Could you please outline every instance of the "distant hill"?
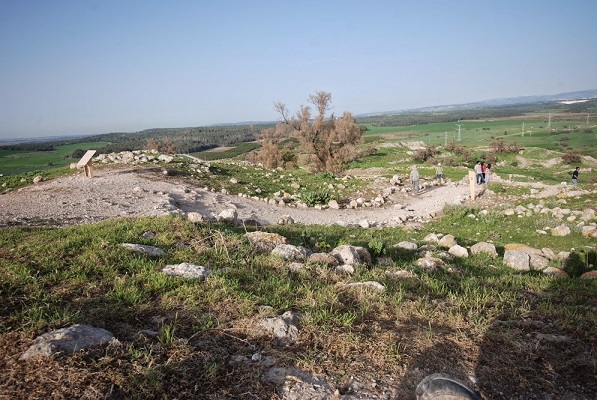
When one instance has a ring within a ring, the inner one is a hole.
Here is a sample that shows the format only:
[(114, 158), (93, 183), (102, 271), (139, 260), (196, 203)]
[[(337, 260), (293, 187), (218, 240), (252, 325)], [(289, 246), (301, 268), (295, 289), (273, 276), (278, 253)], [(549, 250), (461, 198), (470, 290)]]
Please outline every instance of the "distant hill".
[(444, 105), (431, 106), (413, 109), (379, 112), (370, 113), (357, 115), (356, 117), (364, 117), (377, 116), (391, 114), (398, 114), (418, 112), (441, 112), (463, 110), (479, 108), (499, 107), (549, 102), (557, 102), (569, 100), (576, 100), (593, 99), (597, 98), (597, 89), (592, 89), (582, 91), (568, 92), (552, 95), (542, 95), (524, 96), (487, 100), (476, 102), (460, 104)]

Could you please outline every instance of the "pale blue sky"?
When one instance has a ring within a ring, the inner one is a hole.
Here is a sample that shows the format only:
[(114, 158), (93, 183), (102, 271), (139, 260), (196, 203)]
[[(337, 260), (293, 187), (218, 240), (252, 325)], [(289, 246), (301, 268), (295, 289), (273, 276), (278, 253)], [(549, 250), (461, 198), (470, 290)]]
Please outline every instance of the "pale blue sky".
[(308, 95), (319, 90), (331, 92), (335, 113), (349, 111), (356, 114), (529, 95), (549, 94), (597, 88), (597, 0), (541, 0), (343, 1), (229, 0), (197, 1), (105, 0), (0, 0), (0, 138), (135, 131), (156, 127), (181, 127), (245, 121), (277, 120), (272, 103), (282, 100), (292, 112), (307, 101)]

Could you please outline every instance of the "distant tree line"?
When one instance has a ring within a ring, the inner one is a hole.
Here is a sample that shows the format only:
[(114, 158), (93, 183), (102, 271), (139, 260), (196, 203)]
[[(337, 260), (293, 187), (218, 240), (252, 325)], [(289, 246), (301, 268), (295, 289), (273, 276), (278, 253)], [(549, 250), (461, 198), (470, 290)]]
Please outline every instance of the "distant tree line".
[(85, 143), (102, 141), (110, 144), (98, 149), (98, 154), (105, 153), (138, 150), (147, 148), (148, 143), (169, 143), (168, 150), (180, 153), (189, 153), (198, 152), (221, 146), (226, 146), (244, 142), (253, 141), (262, 129), (274, 126), (274, 124), (259, 124), (257, 125), (228, 125), (204, 127), (172, 128), (159, 128), (149, 129), (137, 132), (116, 132), (73, 139), (63, 139), (57, 141), (18, 143), (0, 147), (1, 150), (24, 151), (54, 151), (57, 146), (68, 144), (81, 144), (83, 149)]

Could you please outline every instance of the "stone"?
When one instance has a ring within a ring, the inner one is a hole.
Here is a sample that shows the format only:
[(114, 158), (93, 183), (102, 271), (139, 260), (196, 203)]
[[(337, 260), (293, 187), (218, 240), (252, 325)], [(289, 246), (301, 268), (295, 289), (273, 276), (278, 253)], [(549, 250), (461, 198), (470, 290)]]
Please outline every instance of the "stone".
[(276, 386), (280, 399), (287, 400), (325, 400), (338, 398), (338, 391), (322, 378), (307, 373), (301, 370), (294, 368), (288, 368), (276, 367), (265, 371), (264, 375), (264, 379), (268, 382)]
[(565, 279), (565, 278), (569, 278), (569, 277), (568, 273), (560, 269), (553, 267), (547, 267), (547, 268), (543, 270), (543, 273), (547, 275)]
[(217, 221), (222, 222), (234, 222), (237, 218), (238, 214), (236, 209), (230, 208), (222, 211), (216, 217)]
[(197, 212), (189, 212), (187, 215), (187, 219), (192, 223), (199, 223), (204, 221), (203, 215)]
[(367, 281), (363, 282), (358, 282), (346, 284), (346, 287), (352, 287), (350, 288), (360, 287), (375, 290), (373, 291), (381, 292), (385, 291), (385, 286), (378, 282), (374, 281)]
[(332, 200), (328, 202), (328, 207), (331, 209), (336, 209), (336, 210), (340, 209), (340, 206), (336, 200)]
[(165, 163), (169, 163), (173, 161), (174, 158), (175, 157), (163, 154), (158, 157), (158, 160), (163, 162)]
[(370, 223), (367, 219), (363, 219), (358, 222), (358, 224), (359, 226), (366, 229), (370, 228)]
[(270, 252), (279, 244), (286, 244), (287, 240), (284, 236), (274, 233), (259, 231), (245, 233), (244, 237), (258, 250), (265, 253)]
[(532, 269), (537, 270), (545, 270), (549, 265), (549, 260), (541, 255), (531, 254), (530, 257), (530, 265)]
[(552, 236), (566, 236), (570, 234), (571, 232), (570, 228), (568, 226), (564, 225), (561, 225), (554, 228), (552, 228), (550, 232)]
[(331, 267), (338, 265), (338, 261), (335, 257), (330, 254), (326, 253), (312, 253), (308, 258), (307, 262), (312, 263), (326, 265), (326, 266)]
[(405, 270), (385, 270), (385, 275), (388, 279), (393, 280), (399, 280), (403, 279), (416, 278), (416, 275), (409, 271)]
[(43, 179), (43, 177), (38, 175), (33, 178), (33, 183), (36, 184), (40, 183)]
[(542, 255), (549, 260), (553, 260), (557, 257), (555, 253), (552, 249), (548, 248), (542, 248)]
[(393, 246), (396, 248), (412, 251), (416, 251), (418, 247), (419, 246), (415, 243), (406, 241), (402, 241)]
[(469, 254), (467, 249), (459, 245), (453, 245), (448, 251), (448, 253), (456, 257), (466, 258)]
[(304, 263), (296, 262), (291, 262), (285, 267), (291, 272), (297, 273), (301, 271), (305, 268), (305, 264)]
[(480, 242), (475, 244), (470, 248), (471, 252), (472, 255), (485, 254), (489, 255), (489, 256), (494, 258), (498, 257), (498, 254), (495, 245), (491, 243), (485, 242)]
[(162, 273), (166, 275), (180, 277), (187, 279), (194, 279), (205, 280), (209, 276), (210, 272), (209, 270), (202, 266), (184, 262), (179, 264), (167, 265), (162, 269)]
[(43, 334), (35, 339), (33, 344), (20, 356), (19, 360), (26, 360), (39, 357), (46, 357), (61, 353), (71, 353), (88, 348), (100, 346), (108, 343), (115, 339), (112, 333), (104, 329), (82, 324), (76, 324), (66, 328), (64, 328)]
[(366, 265), (371, 265), (372, 263), (372, 258), (367, 248), (359, 246), (353, 246), (359, 256), (360, 260), (360, 262)]
[(597, 226), (586, 225), (588, 226), (583, 226), (581, 229), (582, 236), (585, 237), (590, 238), (597, 237)]
[(338, 260), (340, 264), (346, 264), (353, 265), (361, 261), (359, 254), (354, 246), (345, 245), (341, 245), (333, 249), (330, 253), (333, 256)]
[(340, 265), (335, 268), (336, 273), (340, 274), (353, 275), (355, 271), (354, 266), (349, 264), (342, 264), (344, 265)]
[(513, 250), (525, 253), (530, 255), (531, 254), (542, 255), (542, 251), (539, 249), (534, 248), (524, 244), (513, 243), (509, 243), (504, 246), (505, 250)]
[(264, 319), (260, 321), (260, 328), (284, 344), (295, 343), (298, 337), (300, 320), (302, 316), (301, 314), (293, 311), (288, 311), (280, 316)]
[(160, 248), (152, 246), (139, 244), (127, 243), (122, 243), (121, 246), (135, 253), (147, 255), (153, 257), (161, 257), (166, 255), (166, 252)]
[(583, 211), (580, 218), (585, 221), (587, 221), (592, 220), (596, 218), (596, 213), (594, 209), (589, 209), (591, 208), (583, 210)]
[(278, 221), (278, 225), (289, 225), (294, 224), (294, 221), (292, 217), (288, 215), (283, 215)]
[(580, 278), (583, 279), (597, 279), (597, 270), (592, 270), (594, 271), (589, 271), (582, 274)]
[(526, 253), (520, 251), (514, 250), (506, 250), (504, 256), (504, 263), (509, 267), (516, 270), (523, 271), (530, 271), (530, 255)]
[(439, 258), (428, 256), (429, 257), (424, 257), (417, 260), (416, 263), (418, 266), (426, 270), (431, 271), (437, 270), (444, 266), (445, 264), (443, 260)]
[(453, 235), (449, 234), (444, 236), (440, 239), (438, 243), (440, 247), (449, 248), (453, 247), (453, 246), (457, 245), (457, 243)]
[(270, 254), (276, 255), (288, 261), (300, 261), (302, 262), (307, 260), (309, 253), (307, 249), (301, 246), (296, 246), (288, 244), (277, 244)]
[(439, 243), (439, 239), (437, 235), (434, 233), (430, 233), (423, 239), (425, 242), (434, 243)]

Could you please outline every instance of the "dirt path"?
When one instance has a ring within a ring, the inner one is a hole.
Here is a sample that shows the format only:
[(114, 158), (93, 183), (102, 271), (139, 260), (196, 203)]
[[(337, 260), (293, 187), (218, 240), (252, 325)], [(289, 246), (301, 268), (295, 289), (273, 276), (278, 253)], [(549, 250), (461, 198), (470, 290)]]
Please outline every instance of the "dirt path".
[(457, 184), (428, 188), (416, 196), (399, 193), (392, 194), (384, 206), (376, 208), (325, 210), (274, 205), (260, 201), (208, 191), (175, 177), (163, 175), (159, 169), (150, 169), (133, 166), (100, 168), (92, 179), (86, 178), (82, 173), (62, 177), (23, 188), (0, 196), (0, 226), (17, 225), (50, 225), (59, 226), (97, 221), (121, 217), (153, 216), (176, 213), (200, 212), (205, 218), (213, 218), (226, 208), (236, 208), (240, 220), (257, 220), (261, 225), (275, 224), (284, 216), (289, 216), (297, 223), (312, 225), (357, 225), (366, 220), (371, 226), (396, 226), (406, 221), (418, 221), (439, 213), (446, 204), (460, 204), (468, 197), (468, 186)]

